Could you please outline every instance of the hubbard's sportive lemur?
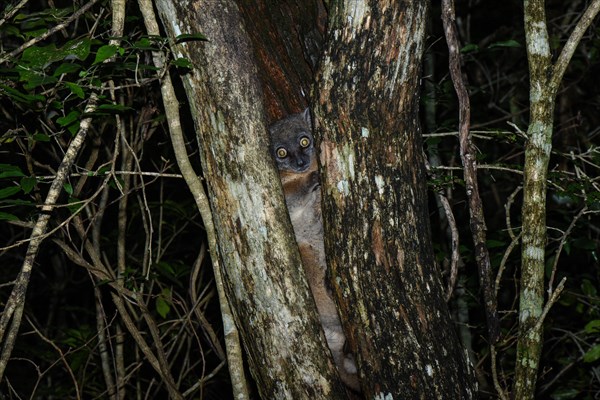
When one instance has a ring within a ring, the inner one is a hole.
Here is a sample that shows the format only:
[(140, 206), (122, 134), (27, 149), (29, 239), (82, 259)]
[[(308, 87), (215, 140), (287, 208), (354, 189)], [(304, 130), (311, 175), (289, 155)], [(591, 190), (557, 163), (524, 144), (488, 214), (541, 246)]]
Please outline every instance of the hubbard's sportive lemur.
[(301, 113), (294, 114), (276, 122), (269, 127), (271, 138), (271, 151), (278, 168), (284, 191), (286, 202), (304, 266), (306, 276), (319, 313), (321, 323), (330, 349), (342, 381), (353, 390), (360, 391), (356, 364), (352, 355), (344, 352), (345, 337), (335, 303), (326, 281), (326, 266), (324, 249), (320, 183), (319, 178), (313, 136), (311, 132), (311, 119), (309, 109)]

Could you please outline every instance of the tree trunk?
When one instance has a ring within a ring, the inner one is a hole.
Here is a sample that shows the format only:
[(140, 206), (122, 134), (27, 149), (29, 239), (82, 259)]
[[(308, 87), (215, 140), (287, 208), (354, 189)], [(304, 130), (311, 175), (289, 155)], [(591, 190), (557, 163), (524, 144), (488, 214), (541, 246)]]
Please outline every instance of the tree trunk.
[(552, 144), (551, 140), (552, 136), (555, 92), (549, 85), (551, 58), (543, 1), (525, 1), (525, 28), (528, 51), (530, 78), (530, 123), (527, 135), (529, 140), (526, 147), (525, 156), (522, 216), (522, 239), (520, 303), (519, 310), (519, 338), (517, 346), (517, 361), (515, 367), (515, 376), (514, 391), (517, 399), (530, 399), (534, 397), (543, 339), (543, 329), (540, 320), (544, 303), (544, 275), (546, 236), (546, 185), (548, 165)]
[(198, 30), (209, 38), (205, 43), (189, 42), (173, 47), (176, 55), (186, 57), (194, 64), (194, 69), (183, 77), (201, 147), (202, 166), (209, 191), (219, 247), (219, 255), (226, 288), (249, 358), (249, 364), (263, 399), (328, 399), (345, 397), (345, 392), (336, 375), (309, 291), (283, 199), (280, 182), (269, 153), (262, 97), (252, 50), (238, 7), (234, 2), (213, 0), (194, 3), (194, 8), (179, 2), (157, 1), (160, 16), (171, 39), (180, 33), (194, 33)]
[(418, 120), (420, 70), (426, 22), (427, 2), (362, 1), (335, 1), (330, 10), (328, 42), (317, 79), (316, 132), (321, 138), (321, 153), (326, 251), (331, 274), (330, 281), (336, 293), (351, 347), (358, 358), (366, 397), (469, 399), (476, 395), (472, 372), (466, 360), (447, 309), (440, 280), (440, 274), (434, 263), (427, 208), (426, 182)]
[(543, 341), (543, 321), (549, 309), (557, 299), (562, 289), (560, 284), (555, 290), (548, 288), (548, 301), (544, 305), (544, 282), (546, 239), (547, 232), (546, 221), (546, 185), (548, 174), (548, 168), (552, 147), (552, 137), (554, 125), (554, 110), (557, 93), (564, 74), (576, 48), (589, 26), (600, 11), (600, 0), (595, 0), (589, 4), (569, 36), (555, 62), (553, 63), (547, 26), (544, 0), (525, 0), (524, 5), (525, 34), (530, 78), (530, 115), (525, 154), (522, 218), (522, 247), (520, 293), (519, 302), (519, 332), (515, 367), (514, 396), (518, 399), (534, 399)]

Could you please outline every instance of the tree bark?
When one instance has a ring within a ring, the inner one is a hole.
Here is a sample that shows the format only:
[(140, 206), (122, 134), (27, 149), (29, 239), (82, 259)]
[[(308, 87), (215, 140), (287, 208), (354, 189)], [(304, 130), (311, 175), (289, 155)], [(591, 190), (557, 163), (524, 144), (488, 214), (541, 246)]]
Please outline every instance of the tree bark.
[(330, 281), (336, 293), (351, 348), (358, 357), (366, 398), (472, 398), (476, 395), (472, 371), (465, 358), (447, 310), (439, 273), (434, 262), (429, 227), (424, 168), (418, 118), (418, 94), (428, 1), (403, 2), (362, 0), (333, 2), (330, 10), (328, 42), (317, 79), (316, 108), (316, 132), (320, 138), (326, 251), (331, 274)]
[(249, 357), (249, 364), (263, 399), (342, 398), (346, 395), (336, 375), (309, 291), (285, 206), (279, 180), (269, 153), (262, 97), (252, 50), (237, 6), (233, 1), (211, 0), (188, 4), (166, 1), (157, 2), (158, 10), (169, 37), (173, 38), (180, 33), (194, 33), (198, 30), (208, 36), (208, 43), (190, 42), (172, 47), (175, 54), (190, 60), (195, 66), (183, 79), (200, 142), (203, 172), (208, 186), (226, 290)]
[(275, 121), (289, 114), (300, 112), (306, 108), (313, 83), (316, 66), (322, 50), (327, 15), (321, 0), (245, 0), (238, 2), (255, 53), (258, 72), (262, 87), (264, 103), (268, 121)]

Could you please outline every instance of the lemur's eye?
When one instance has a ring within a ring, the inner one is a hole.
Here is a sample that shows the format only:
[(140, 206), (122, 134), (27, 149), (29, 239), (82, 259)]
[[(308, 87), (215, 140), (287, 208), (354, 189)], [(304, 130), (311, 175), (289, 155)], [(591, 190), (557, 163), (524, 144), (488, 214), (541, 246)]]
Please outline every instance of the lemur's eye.
[(276, 151), (277, 157), (281, 158), (285, 158), (287, 155), (287, 150), (284, 148), (283, 147), (279, 147)]
[(308, 137), (304, 136), (300, 138), (299, 143), (301, 147), (306, 148), (310, 145), (310, 139)]

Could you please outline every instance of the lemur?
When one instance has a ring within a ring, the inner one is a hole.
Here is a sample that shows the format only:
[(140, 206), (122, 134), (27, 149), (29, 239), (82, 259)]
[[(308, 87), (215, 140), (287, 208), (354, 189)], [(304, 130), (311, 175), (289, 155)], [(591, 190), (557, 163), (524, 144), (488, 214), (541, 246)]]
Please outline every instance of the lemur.
[(330, 349), (341, 379), (349, 388), (360, 393), (360, 387), (355, 360), (351, 354), (344, 352), (344, 345), (346, 340), (336, 306), (327, 283), (327, 271), (324, 248), (320, 182), (313, 136), (311, 132), (311, 120), (309, 108), (303, 112), (291, 115), (272, 124), (269, 128), (271, 139), (271, 152), (278, 168), (287, 206), (309, 285), (316, 304), (322, 326)]

